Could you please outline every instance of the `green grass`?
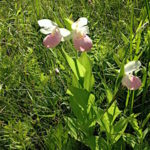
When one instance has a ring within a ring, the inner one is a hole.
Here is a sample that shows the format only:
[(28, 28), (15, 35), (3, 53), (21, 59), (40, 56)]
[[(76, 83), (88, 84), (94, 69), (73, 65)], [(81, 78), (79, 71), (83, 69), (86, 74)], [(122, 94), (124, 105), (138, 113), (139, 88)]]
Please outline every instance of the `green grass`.
[[(142, 64), (142, 68), (138, 75), (142, 80), (142, 86), (139, 90), (132, 92), (121, 86), (116, 98), (118, 107), (123, 111), (122, 116), (128, 116), (133, 113), (138, 114), (137, 119), (139, 128), (149, 112), (150, 104), (150, 29), (149, 24), (143, 26), (144, 23), (149, 22), (150, 10), (150, 6), (147, 0), (132, 1), (130, 0), (125, 1), (121, 0), (91, 0), (91, 2), (87, 0), (22, 0), (1, 0), (0, 3), (0, 89), (0, 149), (65, 149), (63, 150), (90, 149), (81, 141), (75, 140), (69, 133), (68, 127), (65, 123), (64, 118), (73, 114), (69, 104), (66, 91), (71, 82), (71, 70), (60, 52), (63, 47), (70, 56), (75, 57), (76, 53), (73, 46), (72, 41), (61, 44), (55, 48), (50, 50), (45, 48), (42, 44), (44, 36), (39, 31), (37, 20), (47, 18), (56, 22), (61, 27), (65, 27), (65, 22), (64, 18), (68, 17), (74, 21), (83, 16), (88, 18), (89, 22), (90, 36), (93, 41), (93, 48), (88, 54), (93, 62), (93, 72), (95, 79), (95, 85), (92, 92), (95, 96), (97, 105), (103, 109), (107, 109), (107, 102), (108, 94), (103, 82), (109, 87), (106, 88), (113, 92), (115, 87), (115, 83), (117, 78), (116, 69), (119, 69), (124, 58), (127, 60), (140, 60)], [(120, 145), (122, 145), (122, 149), (132, 149), (128, 142), (127, 143), (122, 137), (112, 149), (121, 149)], [(150, 136), (147, 134), (143, 140), (143, 144), (141, 148), (149, 148), (147, 143), (150, 143)], [(136, 136), (137, 132), (129, 125), (125, 133), (129, 133)], [(145, 125), (141, 129), (150, 131), (150, 125), (148, 121), (149, 117), (146, 118)], [(55, 74), (55, 68), (59, 68), (60, 74)], [(98, 134), (100, 130), (98, 126), (95, 133)]]

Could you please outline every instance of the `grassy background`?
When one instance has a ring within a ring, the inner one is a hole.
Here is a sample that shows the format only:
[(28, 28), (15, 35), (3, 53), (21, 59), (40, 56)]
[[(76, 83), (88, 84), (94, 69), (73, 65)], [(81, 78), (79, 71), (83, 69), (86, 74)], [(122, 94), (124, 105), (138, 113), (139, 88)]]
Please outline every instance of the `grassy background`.
[[(97, 104), (106, 109), (106, 96), (104, 87), (101, 81), (104, 80), (112, 90), (116, 79), (116, 74), (115, 69), (119, 69), (122, 61), (126, 54), (129, 60), (138, 59), (142, 62), (143, 70), (138, 74), (142, 80), (142, 88), (135, 92), (133, 112), (141, 114), (138, 116), (139, 124), (144, 119), (149, 112), (150, 104), (150, 91), (149, 50), (150, 45), (148, 41), (150, 35), (149, 26), (145, 25), (141, 32), (136, 34), (139, 24), (143, 25), (144, 23), (148, 22), (146, 9), (144, 0), (136, 0), (133, 2), (130, 0), (80, 0), (22, 0), (0, 0), (0, 86), (0, 149), (87, 149), (87, 147), (71, 138), (68, 134), (68, 130), (64, 123), (63, 117), (71, 113), (67, 99), (68, 99), (66, 94), (67, 86), (71, 82), (70, 77), (70, 70), (67, 64), (61, 55), (60, 50), (63, 47), (70, 55), (74, 57), (76, 53), (71, 42), (63, 43), (53, 49), (47, 49), (41, 44), (44, 37), (39, 31), (37, 20), (47, 18), (57, 22), (60, 27), (64, 27), (65, 23), (64, 18), (69, 17), (75, 21), (82, 16), (87, 17), (89, 21), (90, 35), (93, 41), (93, 47), (89, 55), (93, 63), (93, 71), (95, 79), (95, 88), (92, 90), (96, 97)], [(120, 92), (117, 98), (118, 106), (123, 110), (125, 107), (126, 98), (128, 91), (121, 87)], [(55, 72), (55, 68), (59, 68), (61, 74), (57, 75)], [(132, 91), (129, 97), (129, 103), (132, 98)], [(129, 132), (133, 132), (131, 129)]]

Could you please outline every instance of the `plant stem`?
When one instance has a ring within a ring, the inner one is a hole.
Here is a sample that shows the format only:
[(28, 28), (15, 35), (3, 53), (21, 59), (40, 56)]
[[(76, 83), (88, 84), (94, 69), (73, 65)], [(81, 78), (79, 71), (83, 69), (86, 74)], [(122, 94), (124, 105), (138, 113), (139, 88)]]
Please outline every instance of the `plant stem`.
[(135, 91), (133, 91), (132, 95), (131, 106), (130, 110), (130, 114), (132, 114), (133, 110), (134, 101), (134, 97)]
[(128, 112), (127, 111), (127, 109), (129, 101), (130, 94), (130, 90), (128, 90), (127, 96), (126, 100), (124, 113)]

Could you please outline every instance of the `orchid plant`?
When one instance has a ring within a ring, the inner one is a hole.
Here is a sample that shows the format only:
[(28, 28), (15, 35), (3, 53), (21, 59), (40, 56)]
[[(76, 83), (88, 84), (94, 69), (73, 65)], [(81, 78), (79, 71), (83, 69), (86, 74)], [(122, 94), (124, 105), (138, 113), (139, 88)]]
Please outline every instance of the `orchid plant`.
[[(106, 89), (106, 93), (108, 98), (108, 103), (110, 104), (107, 110), (105, 111), (95, 104), (95, 96), (91, 92), (94, 85), (94, 77), (92, 71), (92, 63), (86, 52), (91, 50), (93, 44), (91, 39), (88, 35), (89, 33), (89, 29), (87, 25), (88, 21), (86, 17), (81, 17), (75, 22), (70, 24), (71, 28), (71, 32), (67, 29), (63, 28), (59, 28), (57, 24), (47, 19), (43, 19), (38, 21), (39, 26), (41, 27), (40, 32), (47, 35), (44, 39), (43, 43), (46, 48), (53, 48), (57, 46), (60, 42), (72, 38), (73, 44), (76, 50), (83, 52), (79, 58), (73, 59), (62, 49), (65, 58), (72, 71), (72, 84), (67, 91), (67, 93), (70, 97), (69, 100), (70, 106), (73, 112), (74, 116), (70, 117), (64, 117), (66, 123), (70, 129), (70, 135), (77, 140), (82, 142), (87, 145), (93, 150), (102, 148), (103, 149), (111, 149), (111, 145), (115, 144), (121, 137), (123, 133), (124, 133), (129, 121), (134, 119), (134, 116), (132, 115), (128, 117), (123, 117), (116, 121), (116, 119), (121, 113), (114, 98), (112, 93)], [(133, 72), (138, 71), (141, 65), (140, 61), (129, 61), (124, 67), (123, 63), (124, 71), (124, 76), (121, 68), (119, 72), (118, 79), (121, 75), (122, 85), (126, 87), (130, 90), (135, 90), (139, 89), (141, 85), (141, 81), (138, 77), (133, 75)], [(93, 135), (95, 129), (96, 123), (100, 126), (101, 132), (106, 132), (107, 141), (102, 137)], [(56, 73), (60, 73), (58, 69), (55, 69)]]

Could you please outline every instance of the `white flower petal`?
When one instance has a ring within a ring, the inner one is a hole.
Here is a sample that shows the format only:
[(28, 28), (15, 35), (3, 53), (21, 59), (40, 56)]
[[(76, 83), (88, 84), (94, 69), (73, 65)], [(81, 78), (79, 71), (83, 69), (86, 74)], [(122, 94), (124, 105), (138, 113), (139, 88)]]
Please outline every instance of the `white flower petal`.
[(56, 26), (57, 26), (57, 24), (48, 19), (41, 19), (43, 20), (38, 20), (38, 23), (40, 27), (45, 28), (50, 28)]
[(41, 30), (40, 28), (40, 32), (46, 35), (52, 33), (52, 30), (50, 29), (46, 29), (42, 28)]
[(87, 34), (89, 34), (89, 27), (88, 26), (84, 26), (80, 28), (76, 31), (84, 35)]
[(40, 29), (40, 32), (46, 35), (52, 33), (55, 29), (56, 31), (56, 28), (58, 27), (54, 26), (50, 28), (44, 28)]
[(125, 74), (129, 74), (137, 70), (138, 70), (141, 65), (141, 62), (139, 61), (131, 61), (124, 66)]
[(76, 30), (77, 26), (77, 22), (74, 22), (71, 27), (73, 29), (71, 30)]
[(74, 30), (82, 27), (86, 25), (87, 25), (88, 20), (86, 19), (88, 18), (82, 17), (77, 20), (77, 21), (72, 24), (72, 29)]
[(72, 33), (70, 31), (64, 28), (60, 28), (59, 27), (60, 33), (63, 37), (66, 37), (70, 35)]
[(82, 17), (77, 20), (78, 24), (78, 27), (82, 27), (86, 25), (87, 25), (88, 20), (86, 19), (88, 18)]
[(71, 36), (71, 32), (68, 30), (64, 28), (59, 28), (60, 33), (62, 37), (62, 41), (63, 41), (70, 38)]

